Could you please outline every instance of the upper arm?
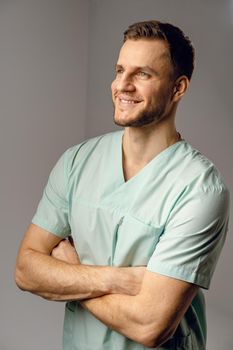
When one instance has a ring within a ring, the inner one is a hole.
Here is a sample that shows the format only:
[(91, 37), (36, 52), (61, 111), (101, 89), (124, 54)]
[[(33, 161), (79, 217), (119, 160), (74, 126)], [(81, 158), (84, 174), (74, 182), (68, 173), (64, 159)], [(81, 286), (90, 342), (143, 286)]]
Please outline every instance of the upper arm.
[(29, 227), (26, 232), (21, 244), (17, 260), (16, 269), (16, 274), (25, 269), (30, 263), (30, 254), (34, 252), (49, 255), (54, 247), (64, 238), (70, 234), (69, 215), (68, 187), (67, 174), (68, 172), (67, 167), (69, 150), (60, 157), (60, 158), (52, 170), (44, 190), (43, 195), (36, 212)]
[(136, 299), (137, 304), (140, 305), (143, 317), (142, 321), (147, 329), (145, 336), (150, 345), (150, 341), (152, 341), (152, 346), (155, 341), (156, 346), (162, 343), (172, 336), (177, 327), (197, 292), (199, 286), (173, 278), (148, 271), (146, 271), (142, 284), (141, 290)]
[(223, 246), (228, 228), (229, 206), (229, 193), (224, 187), (212, 186), (202, 189), (200, 183), (195, 191), (192, 186), (188, 187), (170, 213), (162, 234), (152, 256), (148, 263), (147, 270), (196, 284), (201, 287), (208, 289), (218, 259)]
[(159, 337), (159, 345), (161, 342), (160, 337), (167, 339), (173, 334), (196, 293), (199, 287), (209, 288), (210, 280), (225, 239), (228, 225), (229, 195), (227, 190), (223, 187), (210, 187), (202, 189), (199, 183), (198, 189), (195, 191), (189, 187), (173, 209), (167, 221), (163, 232), (152, 256), (149, 261), (143, 282), (141, 291), (137, 299), (149, 328), (149, 333)]
[(68, 163), (70, 163), (69, 158), (70, 154), (68, 149), (60, 158), (50, 173), (48, 181), (43, 192), (43, 195), (40, 201), (35, 214), (32, 220), (32, 223), (40, 227), (46, 231), (63, 238), (67, 237), (71, 231), (69, 221), (69, 197), (68, 174)]
[(49, 256), (54, 248), (59, 242), (62, 238), (59, 237), (45, 230), (34, 224), (30, 224), (25, 234), (21, 244), (17, 258), (16, 264), (15, 275), (16, 282), (19, 287), (23, 289), (21, 282), (23, 281), (22, 277), (27, 270), (31, 263), (31, 254), (40, 253)]
[(34, 224), (30, 224), (26, 232), (25, 233), (23, 240), (20, 247), (19, 256), (28, 250), (31, 250), (39, 252), (45, 254), (50, 255), (51, 252), (56, 245), (60, 242), (62, 238), (53, 234), (50, 232)]

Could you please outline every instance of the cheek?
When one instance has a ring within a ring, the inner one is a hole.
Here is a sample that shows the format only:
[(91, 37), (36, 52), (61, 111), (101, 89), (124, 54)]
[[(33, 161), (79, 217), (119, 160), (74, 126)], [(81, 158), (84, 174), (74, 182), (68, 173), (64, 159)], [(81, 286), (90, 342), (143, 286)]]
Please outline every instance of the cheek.
[(116, 92), (116, 81), (114, 80), (111, 85), (111, 90), (114, 95), (114, 92)]
[(147, 102), (151, 104), (151, 103), (155, 103), (156, 99), (156, 91), (153, 89), (145, 89), (144, 92), (144, 97)]

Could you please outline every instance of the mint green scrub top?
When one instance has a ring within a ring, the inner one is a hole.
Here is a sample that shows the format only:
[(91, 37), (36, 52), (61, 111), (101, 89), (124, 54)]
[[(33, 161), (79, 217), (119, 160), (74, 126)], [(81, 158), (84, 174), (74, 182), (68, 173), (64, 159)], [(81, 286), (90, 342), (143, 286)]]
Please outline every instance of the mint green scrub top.
[[(132, 178), (125, 183), (122, 166), (122, 138), (122, 130), (88, 140), (67, 150), (62, 156), (52, 171), (32, 223), (62, 238), (71, 234), (82, 263), (90, 265), (137, 266), (146, 265), (148, 270), (157, 273), (193, 283), (205, 289), (209, 288), (210, 282), (219, 254), (224, 243), (228, 222), (229, 193), (213, 163), (184, 140), (177, 142), (160, 153)], [(109, 328), (80, 306), (79, 301), (66, 303), (63, 341), (65, 350), (141, 350), (146, 348)], [(173, 337), (157, 349), (162, 350), (205, 350), (206, 328), (204, 298), (200, 288), (198, 293), (185, 314)]]

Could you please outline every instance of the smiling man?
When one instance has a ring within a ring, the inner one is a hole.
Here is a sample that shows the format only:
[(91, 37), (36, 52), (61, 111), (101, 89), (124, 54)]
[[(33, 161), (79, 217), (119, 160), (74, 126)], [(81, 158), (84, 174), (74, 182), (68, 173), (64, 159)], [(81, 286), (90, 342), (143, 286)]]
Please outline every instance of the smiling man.
[[(229, 194), (220, 174), (213, 163), (183, 139), (176, 129), (175, 118), (178, 105), (188, 88), (194, 65), (194, 50), (190, 41), (180, 29), (170, 24), (157, 21), (147, 21), (131, 25), (124, 34), (124, 41), (116, 66), (116, 77), (112, 84), (112, 97), (114, 105), (114, 122), (125, 129), (88, 140), (66, 151), (53, 169), (36, 213), (25, 235), (19, 253), (16, 269), (16, 281), (19, 287), (50, 300), (67, 301), (64, 325), (64, 350), (142, 350), (147, 348), (166, 349), (204, 350), (206, 346), (206, 328), (204, 299), (201, 288), (208, 289), (214, 269), (226, 236), (228, 222)], [(63, 238), (73, 237), (73, 245)]]
[(115, 120), (116, 124), (126, 127), (137, 127), (149, 124), (153, 122), (158, 122), (172, 112), (167, 106), (171, 99), (171, 92), (173, 88), (174, 78), (174, 70), (171, 64), (169, 55), (168, 46), (164, 41), (158, 40), (149, 40), (145, 38), (140, 40), (127, 40), (121, 49), (119, 59), (116, 68), (116, 79), (112, 84), (113, 100), (115, 107)]

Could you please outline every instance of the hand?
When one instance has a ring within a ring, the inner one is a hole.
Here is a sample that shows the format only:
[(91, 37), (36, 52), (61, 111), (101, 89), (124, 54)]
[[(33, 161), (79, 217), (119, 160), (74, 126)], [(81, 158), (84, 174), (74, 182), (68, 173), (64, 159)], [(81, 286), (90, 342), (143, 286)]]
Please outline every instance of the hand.
[(64, 261), (71, 264), (81, 264), (78, 254), (76, 251), (74, 246), (66, 239), (64, 239), (52, 250), (51, 255), (53, 258)]

